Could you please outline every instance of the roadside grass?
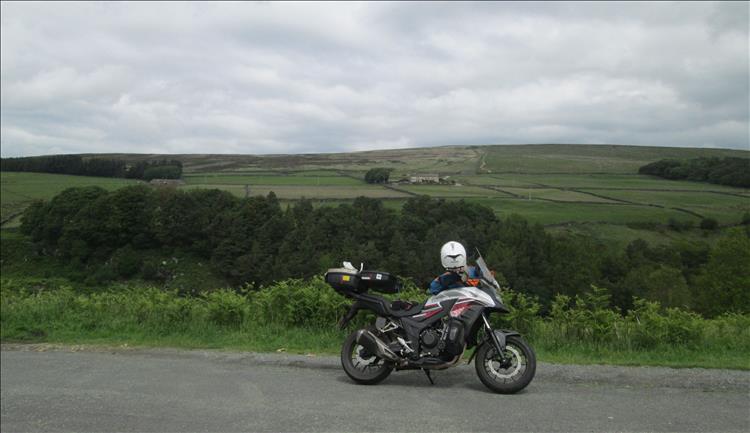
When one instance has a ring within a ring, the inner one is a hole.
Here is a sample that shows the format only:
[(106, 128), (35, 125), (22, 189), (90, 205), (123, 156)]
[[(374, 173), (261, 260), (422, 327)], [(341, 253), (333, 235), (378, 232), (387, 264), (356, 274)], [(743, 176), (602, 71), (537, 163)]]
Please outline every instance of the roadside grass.
[[(116, 285), (94, 292), (81, 293), (64, 284), (35, 285), (26, 280), (1, 280), (0, 342), (19, 342), (195, 348), (336, 355), (346, 334), (372, 320), (372, 316), (359, 315), (347, 331), (337, 330), (336, 324), (350, 302), (336, 293), (318, 277), (308, 281), (292, 280), (282, 281), (258, 291), (215, 290), (194, 296), (143, 286)], [(499, 326), (520, 331), (536, 349), (540, 361), (563, 363), (719, 368), (750, 370), (750, 316), (731, 315), (709, 320), (690, 313), (673, 310), (660, 311), (656, 303), (641, 303), (633, 313), (639, 320), (618, 314), (594, 304), (587, 298), (544, 318), (536, 316), (536, 307), (521, 295), (506, 292), (505, 296), (511, 311), (509, 315), (494, 319)], [(422, 299), (425, 294), (412, 287), (401, 297), (408, 299)]]
[(42, 336), (39, 331), (2, 337), (3, 343), (44, 343), (82, 345), (143, 347), (163, 347), (193, 349), (215, 349), (260, 352), (283, 352), (297, 354), (335, 355), (339, 352), (346, 333), (337, 329), (311, 329), (268, 324), (263, 326), (247, 326), (238, 330), (200, 326), (180, 332), (156, 332), (138, 327), (127, 328), (114, 331), (106, 329), (83, 331), (75, 329), (54, 329)]
[(625, 351), (588, 345), (574, 345), (564, 348), (549, 348), (542, 344), (535, 346), (538, 359), (545, 362), (564, 364), (597, 365), (648, 366), (656, 366), (678, 368), (719, 368), (743, 370), (750, 370), (750, 353), (715, 349), (699, 351), (669, 346), (647, 350), (631, 351)]

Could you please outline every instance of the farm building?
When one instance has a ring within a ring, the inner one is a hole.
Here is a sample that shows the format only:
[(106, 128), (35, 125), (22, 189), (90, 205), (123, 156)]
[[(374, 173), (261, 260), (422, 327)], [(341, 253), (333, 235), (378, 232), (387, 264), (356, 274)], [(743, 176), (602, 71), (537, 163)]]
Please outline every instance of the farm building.
[(410, 176), (410, 183), (439, 183), (439, 174), (417, 174)]

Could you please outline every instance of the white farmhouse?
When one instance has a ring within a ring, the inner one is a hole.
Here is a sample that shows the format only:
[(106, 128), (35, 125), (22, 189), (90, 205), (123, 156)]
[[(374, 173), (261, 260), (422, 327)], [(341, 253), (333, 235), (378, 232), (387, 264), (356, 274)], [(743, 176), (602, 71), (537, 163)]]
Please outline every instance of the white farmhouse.
[(439, 174), (417, 174), (410, 176), (410, 183), (439, 183)]

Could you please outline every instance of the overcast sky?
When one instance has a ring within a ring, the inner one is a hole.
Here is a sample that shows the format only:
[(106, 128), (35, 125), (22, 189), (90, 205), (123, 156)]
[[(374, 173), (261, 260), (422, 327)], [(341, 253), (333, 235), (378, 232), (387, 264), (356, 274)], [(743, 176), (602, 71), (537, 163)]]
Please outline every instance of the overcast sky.
[(109, 152), (168, 153), (310, 153), (461, 144), (596, 143), (749, 149), (748, 3), (466, 3), (60, 3), (1, 3), (1, 141), (3, 157), (58, 153)]

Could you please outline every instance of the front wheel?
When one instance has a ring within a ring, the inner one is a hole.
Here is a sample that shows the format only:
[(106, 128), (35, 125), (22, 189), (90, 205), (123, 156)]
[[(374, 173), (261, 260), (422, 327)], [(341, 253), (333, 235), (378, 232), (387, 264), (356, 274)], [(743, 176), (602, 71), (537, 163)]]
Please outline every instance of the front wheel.
[(506, 341), (506, 345), (503, 360), (498, 354), (494, 344), (489, 340), (478, 349), (475, 361), (476, 372), (483, 384), (496, 393), (511, 394), (520, 391), (528, 385), (535, 375), (536, 365), (535, 353), (528, 344), (519, 336), (509, 336)]
[(386, 378), (393, 370), (393, 365), (389, 362), (370, 353), (361, 345), (356, 342), (357, 330), (348, 336), (343, 345), (341, 355), (341, 360), (344, 370), (349, 377), (356, 382), (362, 384), (375, 384), (380, 382)]

